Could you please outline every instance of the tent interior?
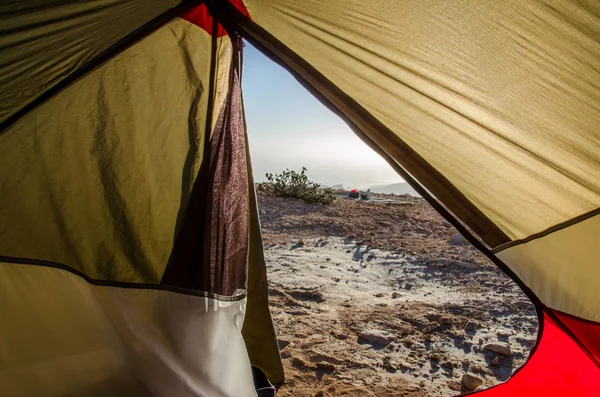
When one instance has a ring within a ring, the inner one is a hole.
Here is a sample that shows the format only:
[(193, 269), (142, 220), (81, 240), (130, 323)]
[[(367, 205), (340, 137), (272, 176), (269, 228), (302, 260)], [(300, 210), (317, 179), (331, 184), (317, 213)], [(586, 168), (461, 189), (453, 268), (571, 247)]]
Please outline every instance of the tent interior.
[(451, 224), (517, 284), (537, 308), (540, 329), (537, 342), (524, 366), (504, 383), (476, 393), (485, 396), (594, 396), (600, 388), (600, 90), (600, 3), (579, 1), (416, 1), (264, 0), (52, 1), (11, 1), (0, 5), (0, 308), (0, 394), (15, 396), (141, 395), (168, 396), (269, 396), (285, 379), (268, 302), (268, 284), (241, 90), (244, 39), (289, 71), (302, 85), (337, 115)]

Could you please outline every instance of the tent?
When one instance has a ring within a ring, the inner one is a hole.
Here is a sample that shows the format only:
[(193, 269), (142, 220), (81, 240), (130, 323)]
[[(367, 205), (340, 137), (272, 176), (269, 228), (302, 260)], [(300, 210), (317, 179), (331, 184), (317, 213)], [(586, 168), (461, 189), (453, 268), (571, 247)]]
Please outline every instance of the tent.
[(285, 380), (268, 307), (266, 276), (240, 89), (243, 37), (290, 71), (302, 84), (340, 116), (442, 214), (513, 279), (535, 304), (541, 324), (537, 343), (525, 365), (506, 382), (478, 393), (485, 397), (504, 396), (597, 395), (600, 384), (600, 3), (577, 0), (438, 1), (348, 0), (93, 1), (33, 0), (0, 3), (0, 344), (0, 394), (14, 396), (234, 396), (267, 395)]

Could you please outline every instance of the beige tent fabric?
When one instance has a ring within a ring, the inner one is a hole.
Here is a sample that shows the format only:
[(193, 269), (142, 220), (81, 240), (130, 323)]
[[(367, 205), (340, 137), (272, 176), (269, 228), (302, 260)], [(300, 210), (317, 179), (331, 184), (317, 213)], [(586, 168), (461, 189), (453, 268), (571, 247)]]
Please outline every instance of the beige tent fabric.
[[(394, 2), (386, 1), (247, 0), (246, 5), (253, 20), (313, 66), (334, 84), (348, 94), (438, 170), (512, 239), (520, 239), (600, 207), (600, 97), (600, 25), (596, 24), (600, 9), (597, 3), (582, 4), (570, 1), (457, 1), (441, 3), (435, 0)], [(404, 161), (383, 133), (364, 131), (401, 165)]]
[(543, 303), (550, 307), (591, 321), (600, 322), (600, 214), (596, 216), (531, 241), (504, 249), (497, 254), (533, 291)]
[(255, 395), (250, 364), (240, 331), (244, 320), (245, 299), (226, 301), (162, 290), (112, 287), (92, 285), (82, 278), (64, 270), (40, 266), (0, 262), (0, 308), (3, 318), (0, 328), (0, 394), (13, 397), (116, 396), (243, 397)]
[(106, 0), (80, 1), (76, 2), (64, 0), (54, 1), (31, 0), (18, 2), (0, 2), (0, 85), (0, 123), (8, 117), (87, 62), (132, 32), (170, 8), (178, 4), (179, 0), (159, 0), (155, 1), (129, 0), (122, 1)]
[[(90, 73), (23, 117), (0, 136), (0, 157), (2, 161), (0, 172), (0, 208), (4, 209), (0, 222), (0, 255), (53, 261), (75, 268), (93, 278), (118, 281), (159, 283), (172, 248), (179, 212), (184, 208), (202, 158), (209, 78), (211, 37), (207, 32), (182, 19), (176, 19)], [(229, 37), (219, 39), (218, 48), (219, 79), (215, 85), (221, 92), (227, 92), (229, 77), (224, 71), (230, 63), (231, 51)], [(222, 106), (223, 98), (215, 100), (215, 108)]]

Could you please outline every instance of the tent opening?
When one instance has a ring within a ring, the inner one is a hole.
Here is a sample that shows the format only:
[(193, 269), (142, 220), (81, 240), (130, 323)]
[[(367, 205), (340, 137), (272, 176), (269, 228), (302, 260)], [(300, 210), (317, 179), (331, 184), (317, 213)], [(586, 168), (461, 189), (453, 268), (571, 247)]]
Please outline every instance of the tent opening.
[[(514, 282), (468, 242), (333, 113), (314, 98), (285, 70), (268, 59), (251, 45), (245, 47), (243, 90), (253, 173), (256, 184), (269, 287), (270, 306), (287, 380), (277, 394), (285, 396), (342, 395), (357, 396), (372, 393), (378, 396), (450, 396), (492, 386), (507, 380), (527, 359), (537, 340), (538, 322), (534, 306)], [(302, 167), (306, 167), (306, 176), (324, 189), (329, 188), (336, 197), (331, 204), (312, 203), (292, 197), (280, 197), (271, 189), (266, 174), (280, 174), (280, 185), (292, 180), (286, 172), (302, 173)]]

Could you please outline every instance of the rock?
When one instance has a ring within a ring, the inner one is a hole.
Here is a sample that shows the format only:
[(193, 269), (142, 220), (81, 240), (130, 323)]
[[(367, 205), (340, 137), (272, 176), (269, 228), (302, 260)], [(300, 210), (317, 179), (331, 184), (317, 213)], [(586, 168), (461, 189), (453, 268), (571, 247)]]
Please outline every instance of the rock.
[(390, 343), (393, 339), (393, 335), (385, 331), (377, 330), (371, 329), (373, 330), (366, 330), (359, 333), (358, 338), (359, 339), (375, 345), (382, 345), (384, 346)]
[(393, 292), (391, 296), (392, 299), (396, 299), (400, 297), (401, 296), (400, 293), (396, 292)]
[(382, 293), (378, 293), (374, 295), (375, 297), (380, 298), (386, 296)]
[(452, 362), (448, 360), (449, 361), (443, 361), (439, 364), (441, 367), (451, 369), (456, 367), (456, 365)]
[(536, 340), (535, 339), (531, 339), (520, 337), (515, 338), (515, 340), (520, 344), (530, 349), (536, 344)]
[(459, 382), (452, 380), (447, 382), (447, 387), (452, 390), (455, 391), (460, 392), (461, 388), (461, 384)]
[(441, 320), (442, 316), (441, 314), (433, 312), (430, 312), (425, 315), (425, 317), (430, 321), (432, 321), (437, 322)]
[(496, 357), (491, 361), (491, 365), (497, 365), (495, 366), (499, 365), (499, 359), (500, 358)]
[(483, 346), (483, 349), (486, 350), (494, 352), (507, 357), (513, 356), (510, 347), (507, 343), (498, 342), (496, 343), (489, 343)]
[(463, 268), (469, 270), (477, 269), (478, 267), (477, 263), (458, 261), (452, 261), (450, 264), (455, 266)]
[(430, 354), (429, 354), (428, 358), (432, 360), (440, 361), (442, 358), (439, 353), (434, 352)]
[(469, 374), (464, 374), (462, 377), (462, 386), (466, 389), (470, 391), (473, 391), (483, 384), (483, 380), (480, 378), (476, 376)]
[(474, 322), (470, 321), (468, 321), (464, 328), (464, 330), (469, 331), (476, 331), (477, 327), (477, 326)]
[(450, 237), (449, 242), (450, 245), (463, 245), (468, 243), (468, 241), (460, 233), (456, 233)]
[(343, 361), (331, 356), (325, 354), (319, 353), (314, 353), (309, 356), (309, 361), (315, 363), (319, 363), (324, 362), (336, 365), (342, 364), (344, 362)]
[(317, 289), (312, 290), (290, 290), (288, 294), (297, 299), (304, 300), (314, 301), (318, 303), (325, 301), (323, 294)]
[(349, 335), (345, 333), (337, 331), (332, 331), (331, 335), (338, 339), (343, 340), (345, 340), (349, 338)]
[(290, 341), (282, 339), (278, 339), (278, 346), (280, 350), (282, 350), (290, 344)]

